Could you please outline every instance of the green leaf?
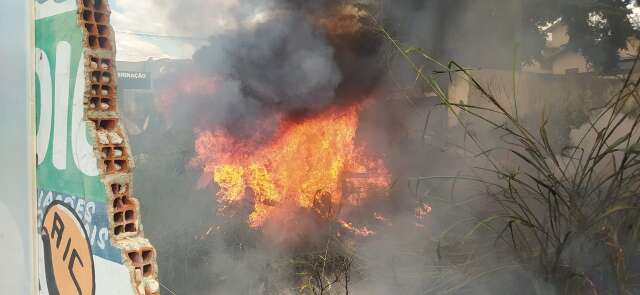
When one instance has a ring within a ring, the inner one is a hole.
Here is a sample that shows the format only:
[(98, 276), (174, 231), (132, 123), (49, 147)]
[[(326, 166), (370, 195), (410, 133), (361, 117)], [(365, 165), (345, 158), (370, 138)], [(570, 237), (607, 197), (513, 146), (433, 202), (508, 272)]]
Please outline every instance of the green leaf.
[(418, 53), (422, 51), (420, 48), (416, 47), (408, 47), (402, 50), (405, 54), (409, 54)]

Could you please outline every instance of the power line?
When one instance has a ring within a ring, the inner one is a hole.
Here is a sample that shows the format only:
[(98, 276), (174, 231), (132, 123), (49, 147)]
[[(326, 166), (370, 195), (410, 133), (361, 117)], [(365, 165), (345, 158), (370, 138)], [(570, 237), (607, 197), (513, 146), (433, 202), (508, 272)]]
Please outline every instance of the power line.
[(173, 295), (177, 295), (176, 293), (167, 287), (158, 280), (158, 283), (165, 289)]
[(133, 35), (144, 37), (154, 38), (169, 39), (195, 40), (196, 41), (207, 41), (210, 39), (205, 37), (189, 36), (172, 35), (168, 35), (153, 33), (141, 32), (116, 30), (116, 33), (124, 34)]

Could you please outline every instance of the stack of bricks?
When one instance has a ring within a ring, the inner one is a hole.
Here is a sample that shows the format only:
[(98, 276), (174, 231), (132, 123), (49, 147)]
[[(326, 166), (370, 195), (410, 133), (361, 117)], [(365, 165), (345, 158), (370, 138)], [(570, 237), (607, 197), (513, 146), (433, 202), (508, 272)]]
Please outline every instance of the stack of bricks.
[(124, 263), (129, 269), (131, 281), (136, 292), (141, 295), (159, 295), (159, 283), (157, 279), (156, 251), (144, 236), (140, 220), (139, 202), (132, 194), (132, 175), (133, 163), (126, 135), (121, 128), (117, 106), (114, 34), (110, 22), (110, 11), (107, 0), (78, 0), (78, 17), (80, 26), (83, 30), (85, 67), (85, 113), (88, 124), (94, 132), (96, 154), (98, 158), (102, 178), (109, 198), (110, 236), (112, 244), (121, 250)]

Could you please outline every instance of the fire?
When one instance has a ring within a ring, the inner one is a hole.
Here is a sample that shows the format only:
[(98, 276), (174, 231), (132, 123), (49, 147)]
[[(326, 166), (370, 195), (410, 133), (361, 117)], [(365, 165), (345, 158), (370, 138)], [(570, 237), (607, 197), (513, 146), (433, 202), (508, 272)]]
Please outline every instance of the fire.
[(373, 235), (377, 234), (376, 233), (365, 226), (361, 227), (357, 227), (352, 224), (352, 223), (344, 221), (345, 220), (339, 220), (340, 225), (344, 228), (348, 230), (357, 236), (363, 237), (367, 237)]
[(196, 142), (197, 162), (202, 164), (207, 174), (213, 174), (213, 180), (218, 186), (217, 201), (225, 208), (243, 203), (249, 204), (252, 210), (246, 220), (252, 228), (260, 228), (270, 221), (277, 222), (276, 212), (287, 209), (291, 204), (296, 208), (311, 211), (324, 218), (338, 220), (341, 210), (349, 206), (358, 206), (376, 191), (386, 191), (390, 186), (390, 176), (382, 159), (371, 156), (364, 145), (357, 144), (356, 135), (358, 124), (358, 106), (329, 109), (319, 115), (299, 121), (288, 119), (283, 116), (279, 119), (279, 127), (272, 136), (265, 139), (263, 134), (257, 133), (251, 138), (237, 138), (222, 128), (200, 133)]
[(244, 168), (239, 166), (227, 165), (222, 166), (215, 167), (214, 177), (214, 181), (219, 184), (220, 188), (220, 192), (219, 194), (225, 202), (230, 202), (239, 201), (244, 194), (245, 190), (245, 185), (243, 176), (244, 174)]

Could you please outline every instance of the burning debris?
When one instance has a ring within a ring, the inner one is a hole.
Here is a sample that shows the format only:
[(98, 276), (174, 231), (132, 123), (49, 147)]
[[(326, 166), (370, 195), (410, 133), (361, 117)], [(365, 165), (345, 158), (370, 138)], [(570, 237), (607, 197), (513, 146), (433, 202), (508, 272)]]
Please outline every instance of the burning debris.
[[(383, 155), (373, 149), (358, 135), (360, 114), (366, 100), (375, 100), (374, 90), (384, 73), (380, 51), (382, 40), (367, 25), (368, 14), (364, 6), (325, 1), (311, 3), (296, 1), (270, 1), (250, 7), (260, 16), (247, 18), (243, 10), (236, 13), (242, 19), (232, 30), (215, 35), (209, 44), (195, 53), (193, 65), (166, 76), (176, 82), (165, 84), (158, 96), (157, 105), (169, 123), (175, 122), (194, 127), (196, 135), (194, 164), (203, 169), (203, 186), (215, 184), (218, 190), (216, 195), (220, 213), (234, 216), (246, 209), (246, 221), (251, 228), (259, 230), (307, 217), (338, 225), (338, 220), (350, 220), (351, 215), (373, 216), (373, 212), (360, 212), (359, 207), (367, 207), (370, 201), (386, 195), (391, 185), (391, 177)], [(291, 230), (288, 235), (294, 236), (302, 233)]]
[[(384, 227), (394, 226), (395, 201), (392, 192), (392, 170), (385, 149), (378, 146), (362, 130), (370, 125), (371, 119), (363, 120), (363, 113), (377, 106), (382, 97), (378, 92), (383, 76), (387, 74), (381, 39), (370, 27), (369, 15), (363, 5), (344, 5), (337, 1), (265, 1), (273, 5), (258, 17), (238, 22), (232, 30), (220, 32), (211, 38), (210, 43), (195, 54), (191, 65), (165, 76), (155, 104), (170, 125), (183, 124), (182, 130), (193, 130), (195, 137), (192, 165), (202, 171), (200, 189), (208, 186), (214, 189), (219, 228), (201, 228), (194, 236), (194, 240), (206, 242), (214, 236), (230, 236), (236, 251), (243, 253), (253, 244), (262, 243), (284, 250), (290, 250), (292, 259), (322, 252), (325, 257), (337, 257), (351, 263), (350, 254), (325, 249), (329, 239), (337, 244), (371, 240)], [(310, 277), (322, 289), (337, 282), (349, 283), (348, 271), (343, 278), (325, 281), (325, 277), (337, 275), (317, 264), (302, 280), (294, 279), (299, 287)], [(237, 237), (244, 234), (250, 236), (249, 241)], [(257, 2), (258, 7), (270, 6)], [(256, 281), (262, 282), (262, 274)]]
[(339, 220), (338, 222), (339, 222), (341, 226), (357, 236), (363, 237), (367, 237), (373, 235), (375, 235), (375, 231), (370, 230), (370, 229), (365, 226), (359, 227), (354, 226), (351, 222), (347, 222), (343, 220)]
[[(349, 211), (348, 207), (361, 205), (369, 197), (374, 196), (373, 192), (388, 190), (391, 182), (389, 173), (382, 160), (368, 155), (365, 146), (357, 144), (356, 135), (358, 119), (358, 107), (354, 106), (341, 109), (335, 109), (311, 118), (298, 121), (282, 118), (281, 126), (272, 138), (264, 139), (258, 134), (256, 139), (239, 139), (221, 130), (201, 133), (196, 143), (197, 162), (203, 165), (205, 172), (211, 175), (220, 188), (217, 194), (221, 208), (226, 209), (247, 201), (254, 206), (248, 218), (248, 222), (252, 228), (260, 228), (267, 223), (283, 223), (282, 214), (287, 214), (287, 208), (291, 206), (315, 211), (320, 216), (327, 219), (336, 218)], [(355, 181), (347, 177), (355, 172), (361, 176)]]

